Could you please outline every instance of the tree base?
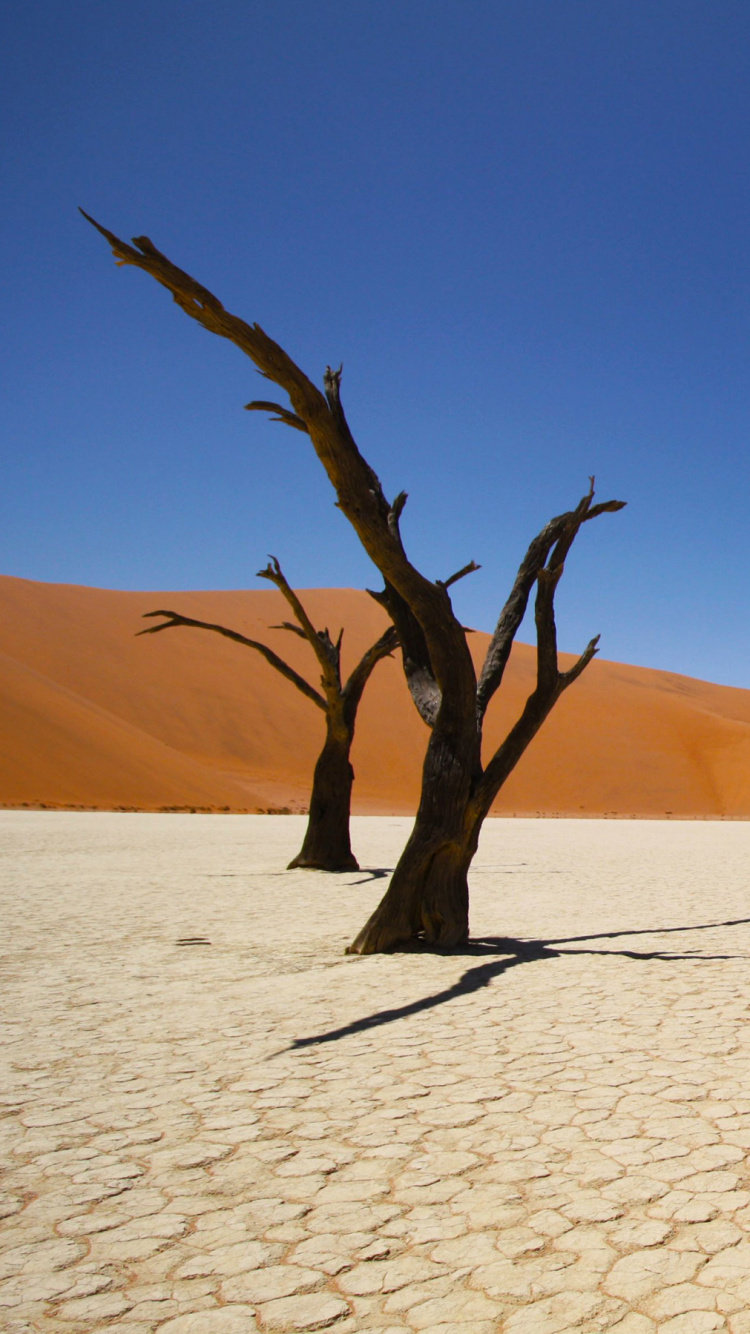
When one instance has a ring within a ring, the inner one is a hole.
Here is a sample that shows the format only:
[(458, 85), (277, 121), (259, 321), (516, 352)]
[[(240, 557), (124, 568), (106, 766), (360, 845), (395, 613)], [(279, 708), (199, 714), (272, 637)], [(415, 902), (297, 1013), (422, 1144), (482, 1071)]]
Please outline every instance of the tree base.
[(467, 942), (469, 935), (469, 908), (468, 869), (474, 850), (458, 847), (454, 841), (438, 847), (421, 837), (416, 828), (394, 872), (389, 888), (380, 904), (346, 952), (353, 954), (385, 953), (414, 947), (417, 941), (422, 949), (449, 950)]
[(361, 868), (352, 853), (345, 857), (335, 859), (328, 857), (317, 856), (300, 852), (288, 865), (287, 870), (302, 868), (318, 870), (333, 873), (339, 873), (357, 871)]
[(376, 953), (411, 952), (417, 949), (426, 952), (446, 953), (468, 942), (469, 936), (468, 926), (453, 925), (429, 937), (424, 933), (411, 933), (389, 923), (370, 921), (356, 939), (346, 948), (345, 953), (362, 955)]

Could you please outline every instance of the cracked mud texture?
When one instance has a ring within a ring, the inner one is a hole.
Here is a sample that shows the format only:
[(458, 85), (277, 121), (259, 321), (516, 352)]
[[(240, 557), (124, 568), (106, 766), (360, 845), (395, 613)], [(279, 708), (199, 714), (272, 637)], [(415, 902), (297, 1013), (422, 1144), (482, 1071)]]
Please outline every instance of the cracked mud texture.
[(300, 818), (2, 812), (0, 818), (2, 1038), (0, 1080), (0, 1325), (4, 1333), (243, 1334), (325, 1329), (393, 1334), (557, 1334), (566, 1330), (750, 1334), (750, 973), (750, 825), (623, 821), (489, 820), (471, 876), (473, 945), (463, 953), (349, 957), (342, 952), (380, 896), (411, 822), (393, 818), (355, 818), (352, 837), (363, 870), (339, 876), (281, 869), (302, 840)]

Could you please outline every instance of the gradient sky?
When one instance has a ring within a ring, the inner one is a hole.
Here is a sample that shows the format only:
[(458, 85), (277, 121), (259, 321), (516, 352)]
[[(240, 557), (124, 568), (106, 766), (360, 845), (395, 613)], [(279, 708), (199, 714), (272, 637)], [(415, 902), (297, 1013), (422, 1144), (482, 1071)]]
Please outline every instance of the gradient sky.
[(402, 526), (409, 553), (428, 576), (444, 577), (474, 557), (483, 568), (455, 588), (455, 605), (466, 622), (490, 630), (527, 543), (549, 517), (575, 504), (595, 473), (598, 498), (625, 498), (629, 508), (582, 531), (559, 593), (560, 647), (577, 651), (599, 630), (602, 656), (750, 687), (750, 577), (747, 542), (750, 495), (750, 7), (745, 0), (225, 0), (139, 0), (122, 7), (95, 0), (26, 0), (5, 16), (3, 84), (4, 465), (0, 519), (0, 572), (45, 581), (144, 589), (263, 587), (253, 576), (273, 551), (296, 586), (378, 586), (305, 437), (241, 409), (271, 388), (233, 346), (201, 331), (146, 274), (115, 267), (107, 246), (77, 213), (78, 204), (124, 238), (144, 233), (239, 315), (262, 324), (318, 383), (326, 364), (344, 362), (343, 397), (353, 431), (388, 493), (410, 492)]

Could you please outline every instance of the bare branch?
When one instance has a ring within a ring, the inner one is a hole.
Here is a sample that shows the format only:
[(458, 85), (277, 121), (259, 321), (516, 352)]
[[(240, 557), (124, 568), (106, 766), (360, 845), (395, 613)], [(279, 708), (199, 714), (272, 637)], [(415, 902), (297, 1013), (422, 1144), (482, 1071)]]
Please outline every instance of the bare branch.
[(621, 511), (626, 506), (627, 502), (614, 500), (592, 506), (584, 516), (584, 523), (598, 517), (604, 513), (612, 513)]
[(344, 411), (340, 393), (343, 370), (343, 362), (335, 371), (328, 365), (323, 377), (324, 389), (331, 414), (353, 444), (353, 439)]
[(230, 340), (253, 361), (263, 375), (281, 386), (290, 396), (295, 414), (310, 428), (312, 423), (324, 425), (330, 414), (325, 398), (282, 348), (269, 337), (258, 324), (250, 324), (226, 311), (222, 303), (211, 292), (174, 264), (145, 237), (135, 238), (130, 246), (81, 209), (81, 213), (109, 243), (118, 264), (133, 265), (147, 272), (169, 291), (180, 308), (210, 332)]
[(477, 714), (480, 726), (490, 701), (501, 684), (516, 634), (525, 614), (530, 594), (540, 570), (544, 568), (551, 551), (556, 547), (556, 554), (550, 562), (551, 566), (563, 559), (582, 524), (605, 513), (611, 513), (624, 509), (625, 502), (613, 500), (591, 506), (593, 492), (591, 488), (575, 509), (552, 519), (532, 541), (518, 571), (513, 587), (500, 616), (487, 652), (477, 688)]
[(589, 643), (584, 651), (574, 665), (566, 672), (560, 674), (561, 689), (565, 690), (580, 676), (598, 651), (598, 644), (600, 639), (600, 635), (596, 635)]
[(322, 630), (317, 632), (318, 640), (322, 644), (328, 659), (338, 670), (340, 655), (340, 642), (344, 631), (340, 631), (339, 640), (334, 644), (327, 626)]
[(267, 411), (275, 415), (270, 418), (274, 421), (278, 421), (299, 430), (305, 434), (309, 434), (308, 427), (302, 419), (288, 409), (273, 402), (256, 400), (245, 405), (245, 410)]
[(495, 798), (506, 780), (544, 722), (562, 693), (580, 676), (596, 654), (599, 636), (595, 636), (571, 669), (564, 673), (558, 673), (556, 664), (557, 654), (554, 648), (555, 665), (553, 677), (551, 671), (552, 645), (547, 645), (548, 660), (543, 667), (538, 666), (538, 686), (528, 698), (520, 717), (486, 766), (482, 777), (476, 787), (470, 803), (474, 817), (481, 820), (488, 813)]
[(341, 363), (338, 370), (334, 370), (328, 365), (324, 374), (324, 389), (330, 407), (334, 414), (341, 417), (344, 415), (340, 397), (340, 389), (343, 370), (343, 363)]
[(88, 221), (108, 240), (117, 261), (143, 269), (170, 291), (177, 304), (204, 328), (235, 343), (251, 359), (264, 376), (279, 385), (289, 396), (292, 412), (304, 422), (314, 448), (336, 492), (339, 505), (354, 528), (365, 549), (387, 581), (397, 588), (420, 622), (429, 645), (435, 677), (442, 688), (450, 684), (441, 705), (454, 720), (474, 714), (476, 676), (464, 635), (446, 600), (444, 591), (421, 574), (407, 559), (399, 538), (392, 532), (387, 519), (391, 510), (377, 475), (360, 453), (348, 427), (340, 399), (341, 370), (326, 370), (323, 395), (281, 347), (256, 324), (251, 325), (230, 313), (214, 295), (175, 265), (146, 238), (135, 238), (131, 246), (84, 213)]
[(398, 523), (408, 498), (408, 493), (404, 491), (400, 491), (396, 496), (392, 504), (389, 517), (394, 521)]
[(395, 498), (390, 508), (388, 515), (388, 527), (393, 537), (402, 545), (402, 540), (400, 532), (399, 521), (408, 498), (408, 493), (401, 491)]
[(284, 576), (277, 558), (269, 555), (269, 563), (266, 568), (257, 572), (258, 577), (269, 580), (278, 588), (292, 609), (305, 637), (313, 649), (323, 671), (323, 683), (326, 690), (340, 690), (340, 676), (338, 658), (327, 632), (318, 632), (310, 620), (301, 601)]
[(404, 673), (413, 702), (422, 719), (431, 729), (437, 718), (442, 698), (442, 693), (433, 672), (427, 641), (421, 626), (406, 602), (390, 584), (386, 583), (386, 587), (380, 592), (368, 590), (369, 595), (387, 611), (396, 629), (401, 650)]
[(283, 623), (268, 627), (271, 629), (282, 629), (292, 633), (306, 640), (307, 642), (307, 636), (303, 630), (298, 626), (288, 622), (283, 622)]
[(392, 624), (365, 653), (350, 675), (343, 689), (345, 712), (352, 725), (364, 689), (375, 666), (385, 657), (390, 656), (398, 645), (398, 636), (395, 628)]
[[(596, 651), (598, 636), (590, 642), (577, 664), (567, 673), (560, 675), (557, 656), (557, 640), (554, 609), (555, 592), (563, 573), (565, 560), (583, 522), (590, 516), (595, 477), (591, 476), (589, 493), (584, 496), (557, 540), (547, 566), (538, 574), (535, 616), (537, 635), (538, 688), (540, 694), (553, 693), (555, 699), (580, 675)], [(610, 502), (608, 506), (600, 507), (600, 512), (611, 512), (612, 508), (623, 508), (616, 502)]]
[(488, 764), (472, 798), (475, 811), (483, 818), (502, 785), (561, 695), (582, 673), (596, 654), (599, 637), (593, 638), (571, 669), (564, 673), (559, 672), (554, 603), (555, 592), (564, 570), (565, 559), (582, 524), (592, 517), (624, 508), (622, 502), (615, 501), (592, 507), (594, 479), (592, 477), (589, 491), (574, 510), (552, 522), (532, 544), (519, 573), (514, 594), (521, 579), (533, 566), (529, 553), (537, 560), (546, 545), (549, 563), (536, 570), (537, 592), (535, 607), (537, 646), (537, 686), (528, 699), (520, 717)]
[(144, 614), (144, 618), (154, 617), (158, 616), (168, 618), (164, 623), (153, 626), (141, 631), (139, 635), (153, 634), (176, 627), (183, 627), (199, 628), (217, 633), (254, 650), (264, 657), (266, 661), (325, 712), (328, 708), (325, 698), (288, 664), (264, 644), (250, 639), (237, 632), (218, 624), (205, 622), (185, 616), (170, 610), (158, 610)]
[(473, 560), (463, 567), (444, 581), (438, 579), (435, 583), (447, 590), (452, 585), (469, 574), (479, 570), (482, 567)]
[[(412, 699), (422, 719), (430, 729), (434, 727), (442, 700), (442, 693), (435, 676), (425, 635), (418, 621), (405, 601), (390, 584), (381, 591), (367, 590), (368, 594), (387, 611), (396, 628), (401, 649), (404, 672)], [(445, 581), (435, 580), (437, 586), (445, 589), (465, 575), (481, 567), (472, 562)], [(463, 634), (474, 633), (468, 627), (460, 626)]]
[(549, 560), (549, 567), (551, 571), (559, 568), (561, 572), (570, 549), (586, 516), (590, 510), (594, 492), (594, 478), (593, 475), (590, 479), (590, 490), (581, 500), (575, 510), (571, 513), (556, 542)]
[(537, 691), (541, 696), (556, 692), (559, 678), (557, 648), (557, 639), (554, 609), (554, 594), (563, 569), (561, 565), (553, 569), (546, 568), (540, 571), (537, 580), (537, 592), (535, 608), (535, 619), (537, 643)]

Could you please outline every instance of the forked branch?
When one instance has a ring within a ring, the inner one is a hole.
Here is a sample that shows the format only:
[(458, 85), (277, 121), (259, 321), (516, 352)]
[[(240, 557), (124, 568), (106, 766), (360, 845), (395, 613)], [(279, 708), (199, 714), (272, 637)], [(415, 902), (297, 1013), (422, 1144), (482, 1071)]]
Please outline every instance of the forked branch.
[(564, 561), (581, 526), (588, 518), (622, 508), (622, 502), (612, 502), (592, 508), (593, 482), (591, 478), (591, 489), (574, 510), (554, 521), (544, 531), (546, 541), (554, 528), (554, 545), (548, 564), (539, 569), (536, 576), (535, 622), (537, 646), (537, 685), (527, 700), (521, 715), (486, 767), (473, 798), (473, 811), (486, 815), (496, 795), (561, 695), (583, 672), (596, 654), (599, 636), (592, 639), (572, 667), (567, 672), (560, 672), (559, 667), (554, 603), (555, 593), (564, 571)]
[(348, 714), (354, 714), (360, 702), (364, 689), (375, 666), (384, 658), (390, 656), (398, 646), (398, 633), (392, 624), (365, 653), (351, 673), (343, 689), (344, 704)]
[(301, 632), (310, 644), (323, 670), (325, 691), (332, 690), (338, 692), (340, 688), (340, 669), (339, 660), (340, 640), (338, 646), (333, 644), (327, 630), (320, 632), (315, 629), (301, 601), (284, 576), (277, 558), (269, 555), (269, 564), (262, 570), (258, 571), (258, 576), (272, 582), (280, 591), (290, 606), (301, 628)]
[(390, 508), (388, 516), (388, 523), (389, 529), (392, 535), (402, 547), (403, 545), (400, 530), (400, 518), (409, 495), (405, 491), (401, 491), (395, 498)]
[(537, 593), (535, 607), (535, 617), (537, 644), (537, 683), (535, 695), (544, 708), (545, 717), (561, 694), (582, 672), (596, 653), (599, 636), (591, 640), (581, 656), (568, 672), (560, 673), (559, 668), (554, 602), (556, 590), (564, 571), (564, 562), (577, 535), (591, 508), (594, 481), (591, 477), (590, 490), (568, 517), (568, 521), (557, 539), (547, 566), (540, 570), (537, 579)]
[(413, 702), (423, 721), (431, 729), (435, 724), (442, 696), (433, 671), (426, 638), (421, 626), (408, 605), (395, 588), (387, 582), (383, 591), (367, 590), (369, 596), (386, 610), (395, 627), (402, 654), (402, 663), (406, 681)]
[(473, 560), (467, 564), (444, 581), (437, 579), (436, 583), (446, 589), (468, 575), (481, 569), (481, 566)]
[(480, 726), (490, 701), (501, 684), (516, 634), (525, 614), (532, 589), (551, 552), (550, 568), (562, 564), (582, 524), (605, 513), (615, 512), (624, 508), (625, 502), (615, 500), (593, 505), (593, 477), (590, 489), (575, 509), (553, 518), (532, 541), (520, 566), (511, 592), (503, 608), (487, 652), (477, 687), (477, 715)]
[(281, 422), (304, 433), (309, 434), (307, 426), (304, 421), (293, 412), (273, 402), (256, 400), (245, 405), (245, 410), (251, 410), (266, 411), (272, 413), (271, 420)]
[[(406, 557), (397, 529), (388, 521), (393, 512), (376, 474), (359, 451), (347, 423), (340, 398), (341, 370), (326, 369), (323, 395), (285, 351), (256, 324), (251, 325), (226, 310), (219, 299), (173, 263), (146, 237), (135, 237), (130, 245), (82, 211), (84, 217), (107, 239), (118, 262), (145, 270), (170, 292), (178, 306), (207, 330), (231, 341), (251, 359), (264, 376), (279, 385), (290, 398), (291, 414), (302, 422), (336, 492), (338, 504), (354, 528), (368, 555), (413, 610), (429, 643), (432, 669), (441, 689), (450, 697), (449, 713), (464, 716), (473, 711), (476, 680), (473, 665), (460, 623), (446, 610), (445, 591), (422, 575)], [(285, 407), (280, 415), (287, 425), (294, 425)]]

